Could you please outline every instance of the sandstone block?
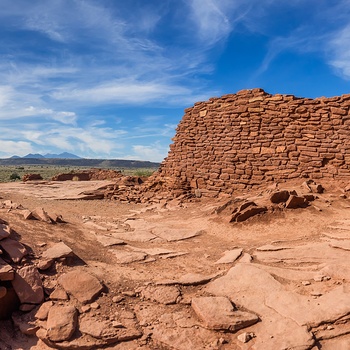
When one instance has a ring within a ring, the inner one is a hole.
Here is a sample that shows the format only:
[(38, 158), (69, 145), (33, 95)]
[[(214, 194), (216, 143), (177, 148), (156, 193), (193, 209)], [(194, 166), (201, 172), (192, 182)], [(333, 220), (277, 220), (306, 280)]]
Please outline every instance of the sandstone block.
[(84, 304), (92, 301), (100, 294), (103, 289), (103, 286), (98, 279), (94, 276), (81, 269), (75, 269), (59, 277), (58, 282), (65, 290), (69, 294), (70, 294), (80, 302)]
[(48, 313), (47, 322), (47, 331), (46, 335), (48, 339), (55, 342), (59, 342), (69, 340), (73, 334), (76, 328), (77, 324), (77, 311), (74, 306), (69, 305), (68, 306), (56, 304), (51, 307)]

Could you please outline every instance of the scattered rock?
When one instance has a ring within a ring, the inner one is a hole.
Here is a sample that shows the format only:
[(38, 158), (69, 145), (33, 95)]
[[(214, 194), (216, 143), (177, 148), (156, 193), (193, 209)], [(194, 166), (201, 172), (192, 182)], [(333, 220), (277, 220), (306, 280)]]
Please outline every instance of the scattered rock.
[(44, 299), (44, 295), (42, 283), (40, 275), (36, 267), (32, 265), (20, 268), (16, 271), (14, 280), (12, 282), (13, 287), (21, 303), (40, 304)]
[(69, 294), (76, 298), (80, 302), (84, 304), (92, 301), (100, 294), (103, 289), (103, 286), (97, 278), (81, 269), (75, 269), (59, 277), (58, 282), (65, 290)]
[(42, 257), (45, 260), (50, 260), (63, 258), (74, 255), (72, 249), (62, 242), (60, 242), (55, 244), (50, 248), (43, 252)]
[(14, 269), (2, 259), (0, 257), (0, 281), (12, 281), (14, 278)]
[(244, 332), (242, 333), (241, 334), (237, 336), (237, 338), (240, 342), (245, 343), (249, 342), (251, 339), (255, 337), (255, 334), (253, 333)]
[(53, 223), (53, 221), (48, 214), (43, 208), (39, 207), (38, 207), (33, 210), (32, 214), (37, 220), (45, 222), (51, 224)]
[(287, 201), (286, 203), (286, 207), (287, 209), (291, 209), (302, 208), (308, 205), (308, 203), (304, 197), (297, 196), (295, 195), (291, 195)]
[(223, 254), (225, 255), (213, 264), (225, 264), (232, 263), (238, 259), (242, 254), (243, 250), (239, 248), (233, 250), (227, 251)]
[(105, 247), (109, 247), (115, 245), (124, 245), (125, 243), (124, 241), (119, 239), (112, 236), (100, 235), (96, 235), (96, 239)]
[(229, 299), (225, 297), (197, 297), (192, 299), (192, 308), (203, 322), (204, 326), (209, 329), (230, 331), (234, 332), (240, 329), (253, 325), (259, 320), (258, 316), (252, 313), (234, 310), (233, 306)]
[(20, 262), (23, 257), (27, 255), (27, 251), (25, 247), (19, 242), (15, 240), (9, 238), (5, 238), (0, 241), (0, 245), (3, 250), (9, 255), (12, 261), (16, 263)]
[(55, 304), (51, 301), (46, 301), (48, 302), (44, 302), (36, 312), (35, 315), (36, 318), (40, 320), (46, 320), (48, 316), (48, 315), (50, 308)]
[(4, 239), (10, 236), (11, 231), (9, 226), (5, 224), (1, 224), (0, 222), (0, 240)]
[(115, 250), (110, 250), (110, 252), (114, 254), (116, 257), (119, 263), (124, 264), (128, 264), (130, 263), (142, 261), (146, 259), (147, 256), (148, 255), (142, 252), (134, 252)]
[(55, 342), (59, 342), (69, 340), (73, 334), (76, 328), (77, 324), (77, 312), (74, 306), (68, 305), (64, 305), (54, 304), (49, 310), (47, 320), (47, 330), (46, 335), (48, 339)]
[(23, 217), (25, 220), (29, 220), (34, 219), (33, 213), (30, 210), (26, 209), (24, 210), (21, 211), (21, 212), (23, 216)]
[(181, 294), (179, 288), (175, 286), (152, 286), (150, 285), (146, 287), (141, 289), (140, 294), (141, 297), (148, 300), (155, 301), (159, 303), (167, 305), (176, 303)]
[(282, 203), (287, 201), (290, 195), (289, 191), (285, 190), (280, 190), (282, 191), (277, 191), (271, 194), (270, 199), (271, 202), (275, 204)]

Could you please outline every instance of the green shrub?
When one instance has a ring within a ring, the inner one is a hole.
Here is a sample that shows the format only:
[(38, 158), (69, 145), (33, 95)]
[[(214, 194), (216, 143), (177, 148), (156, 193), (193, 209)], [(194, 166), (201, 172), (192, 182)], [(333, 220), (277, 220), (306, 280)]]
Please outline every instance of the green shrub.
[(10, 180), (15, 181), (18, 179), (20, 180), (21, 178), (19, 174), (17, 173), (12, 173), (10, 176)]

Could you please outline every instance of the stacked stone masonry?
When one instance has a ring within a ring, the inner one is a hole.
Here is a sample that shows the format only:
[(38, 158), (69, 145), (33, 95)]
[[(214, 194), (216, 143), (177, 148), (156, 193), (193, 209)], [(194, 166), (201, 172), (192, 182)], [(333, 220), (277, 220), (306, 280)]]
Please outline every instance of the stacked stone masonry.
[[(271, 95), (261, 89), (245, 90), (218, 98), (212, 98), (205, 102), (195, 103), (193, 107), (185, 110), (185, 114), (178, 126), (168, 156), (163, 162), (155, 178), (170, 179), (175, 183), (186, 185), (193, 191), (199, 189), (203, 195), (214, 196), (220, 193), (230, 194), (236, 189), (250, 188), (268, 182), (305, 177), (316, 179), (326, 178), (331, 179), (350, 179), (350, 94), (329, 98), (324, 97), (313, 99), (299, 98), (292, 95)], [(175, 177), (178, 181), (174, 182)]]

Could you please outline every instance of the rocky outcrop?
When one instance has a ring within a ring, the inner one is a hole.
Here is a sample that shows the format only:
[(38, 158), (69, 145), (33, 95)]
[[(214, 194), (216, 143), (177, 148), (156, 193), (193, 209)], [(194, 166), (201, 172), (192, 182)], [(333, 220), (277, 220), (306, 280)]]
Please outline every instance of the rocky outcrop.
[(350, 143), (348, 130), (350, 123), (350, 94), (337, 97), (309, 99), (296, 97), (292, 95), (271, 95), (260, 89), (241, 91), (233, 95), (226, 95), (219, 98), (212, 98), (205, 102), (198, 102), (192, 107), (185, 110), (185, 114), (177, 129), (168, 156), (163, 162), (159, 170), (152, 178), (151, 184), (159, 184), (173, 191), (191, 192), (197, 196), (216, 196), (220, 193), (231, 194), (234, 190), (255, 187), (267, 182), (285, 180), (303, 177), (317, 179), (350, 180)]

